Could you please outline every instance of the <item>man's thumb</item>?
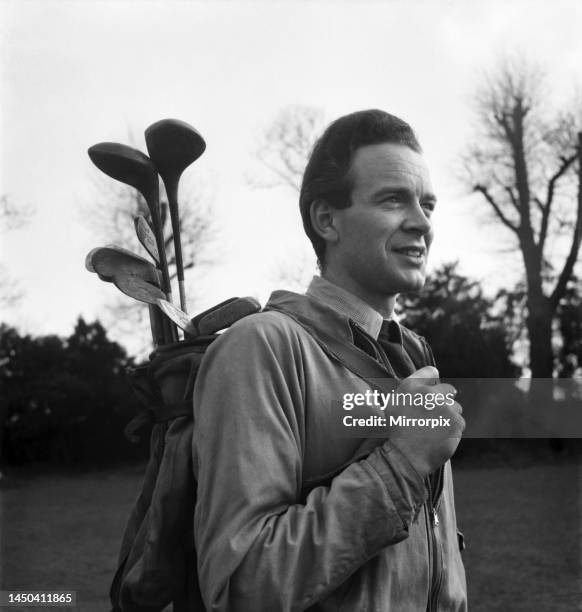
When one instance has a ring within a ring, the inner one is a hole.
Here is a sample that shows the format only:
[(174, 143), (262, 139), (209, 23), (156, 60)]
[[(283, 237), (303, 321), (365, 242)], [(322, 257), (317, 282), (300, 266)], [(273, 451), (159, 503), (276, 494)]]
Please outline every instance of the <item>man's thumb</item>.
[(426, 384), (433, 385), (439, 384), (440, 376), (439, 372), (436, 367), (432, 366), (426, 366), (419, 369), (409, 376), (409, 378), (415, 378), (424, 380)]

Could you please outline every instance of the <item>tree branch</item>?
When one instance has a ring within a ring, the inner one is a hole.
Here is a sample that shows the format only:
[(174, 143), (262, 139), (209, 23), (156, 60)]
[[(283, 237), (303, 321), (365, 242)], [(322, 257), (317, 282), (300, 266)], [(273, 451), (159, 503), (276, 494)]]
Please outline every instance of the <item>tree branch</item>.
[(518, 203), (515, 195), (512, 188), (509, 186), (505, 186), (504, 188), (505, 190), (508, 194), (513, 205), (518, 212), (519, 212), (519, 205)]
[(575, 160), (578, 154), (576, 153), (567, 158), (561, 157), (561, 163), (557, 171), (550, 179), (548, 185), (545, 205), (542, 208), (542, 218), (540, 228), (539, 240), (538, 245), (540, 257), (543, 255), (543, 251), (547, 235), (551, 208), (554, 198), (556, 185), (559, 180), (565, 173)]
[[(296, 183), (297, 178), (293, 173), (287, 174), (281, 171), (276, 165), (271, 163), (264, 158), (259, 154), (259, 160), (274, 174), (281, 180), (284, 185), (290, 186), (294, 191), (299, 191), (300, 186)], [(289, 164), (285, 164), (287, 170), (289, 170), (288, 165)]]
[(493, 208), (495, 212), (504, 225), (513, 231), (517, 235), (519, 235), (519, 228), (510, 222), (508, 218), (504, 214), (499, 206), (493, 197), (485, 186), (478, 184), (474, 186), (474, 191), (481, 193), (490, 204)]
[(578, 135), (578, 144), (576, 157), (578, 157), (578, 175), (577, 214), (571, 247), (555, 288), (550, 297), (550, 303), (553, 310), (556, 308), (566, 289), (568, 281), (570, 280), (577, 258), (582, 238), (582, 131)]

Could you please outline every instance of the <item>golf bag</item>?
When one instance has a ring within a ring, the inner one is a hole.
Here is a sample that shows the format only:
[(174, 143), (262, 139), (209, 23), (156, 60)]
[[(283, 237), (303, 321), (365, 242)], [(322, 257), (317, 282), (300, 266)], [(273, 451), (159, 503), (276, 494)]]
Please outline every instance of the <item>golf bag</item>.
[(127, 426), (126, 433), (133, 437), (136, 429), (147, 421), (153, 422), (149, 460), (145, 474), (142, 489), (131, 513), (122, 541), (118, 568), (111, 586), (110, 597), (114, 612), (156, 612), (165, 610), (197, 612), (205, 610), (198, 585), (196, 555), (193, 532), (193, 521), (196, 492), (192, 464), (192, 445), (193, 422), (192, 395), (197, 374), (205, 352), (218, 335), (212, 334), (158, 348), (152, 355), (148, 365), (132, 369), (128, 373), (133, 388), (141, 400), (145, 410)]

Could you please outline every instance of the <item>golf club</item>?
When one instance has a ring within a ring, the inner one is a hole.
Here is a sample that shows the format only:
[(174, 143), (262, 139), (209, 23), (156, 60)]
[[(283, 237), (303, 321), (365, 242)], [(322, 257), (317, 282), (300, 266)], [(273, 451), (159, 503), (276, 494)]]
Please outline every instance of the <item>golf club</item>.
[(177, 195), (180, 176), (187, 167), (202, 155), (206, 147), (206, 143), (200, 134), (190, 125), (182, 121), (174, 119), (164, 119), (153, 124), (146, 129), (145, 138), (148, 152), (164, 183), (168, 200), (172, 226), (175, 249), (175, 255), (181, 307), (183, 311), (187, 310), (184, 282), (184, 269), (182, 255), (179, 212)]
[(146, 281), (142, 277), (120, 273), (114, 277), (113, 282), (116, 287), (122, 292), (132, 298), (148, 304), (150, 317), (150, 324), (155, 345), (171, 343), (177, 341), (177, 334), (174, 326), (170, 324), (166, 324), (167, 319), (164, 317), (160, 319), (161, 313), (157, 306), (159, 300), (165, 301), (165, 295), (160, 288)]
[(94, 164), (107, 175), (119, 181), (134, 187), (142, 194), (146, 201), (152, 217), (156, 241), (160, 258), (162, 277), (162, 286), (168, 300), (171, 301), (171, 287), (165, 249), (159, 202), (159, 182), (156, 168), (151, 160), (141, 151), (119, 143), (104, 142), (89, 147), (88, 153)]
[(251, 297), (245, 297), (243, 298), (232, 298), (221, 303), (201, 313), (192, 319), (191, 322), (199, 334), (204, 335), (208, 335), (224, 329), (243, 317), (261, 310), (261, 306), (259, 302)]
[[(150, 287), (157, 289), (156, 297), (164, 296), (160, 289), (159, 272), (150, 262), (130, 251), (114, 245), (92, 249), (86, 258), (86, 267), (91, 271), (97, 273), (101, 280), (114, 283), (121, 291), (140, 301), (145, 301), (143, 292), (138, 294), (135, 292), (142, 287), (137, 284), (140, 280)], [(150, 305), (150, 322), (154, 344), (158, 345), (177, 341), (177, 333), (175, 327), (164, 317), (162, 318), (159, 309)], [(140, 279), (135, 283), (128, 283), (127, 278)], [(149, 303), (155, 303), (152, 297)]]
[(140, 243), (156, 263), (158, 266), (160, 263), (160, 258), (155, 237), (153, 232), (149, 224), (143, 215), (138, 215), (134, 220), (135, 227), (137, 236)]
[(197, 336), (197, 329), (192, 324), (188, 315), (184, 312), (176, 307), (171, 303), (164, 299), (159, 298), (156, 302), (164, 314), (169, 318), (189, 336)]
[(85, 265), (86, 269), (90, 272), (95, 273), (96, 271), (93, 266), (91, 261), (94, 253), (101, 247), (97, 247), (97, 248), (92, 249), (87, 255), (85, 259)]
[(146, 303), (157, 305), (157, 300), (161, 299), (165, 299), (165, 295), (161, 289), (155, 285), (150, 283), (141, 277), (121, 272), (113, 278), (113, 283), (120, 291), (136, 300)]
[(150, 283), (159, 287), (159, 278), (157, 269), (153, 264), (138, 255), (120, 247), (112, 246), (107, 247), (99, 247), (91, 250), (86, 258), (86, 266), (88, 270), (98, 273), (100, 277), (109, 280), (114, 281), (117, 276), (121, 274), (132, 276), (137, 276)]

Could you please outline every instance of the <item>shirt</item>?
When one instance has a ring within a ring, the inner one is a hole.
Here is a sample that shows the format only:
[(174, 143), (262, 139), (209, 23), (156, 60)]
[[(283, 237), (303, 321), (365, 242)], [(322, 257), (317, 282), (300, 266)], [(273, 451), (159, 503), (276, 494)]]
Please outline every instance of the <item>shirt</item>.
[[(367, 352), (375, 358), (393, 374), (395, 378), (405, 378), (417, 370), (402, 345), (402, 332), (398, 323), (392, 319), (386, 319), (375, 309), (357, 296), (320, 276), (314, 276), (307, 290), (306, 295), (330, 307), (341, 315), (349, 318), (357, 326), (354, 330), (354, 342), (358, 347)], [(358, 328), (365, 333), (369, 337), (364, 337), (358, 333)]]

